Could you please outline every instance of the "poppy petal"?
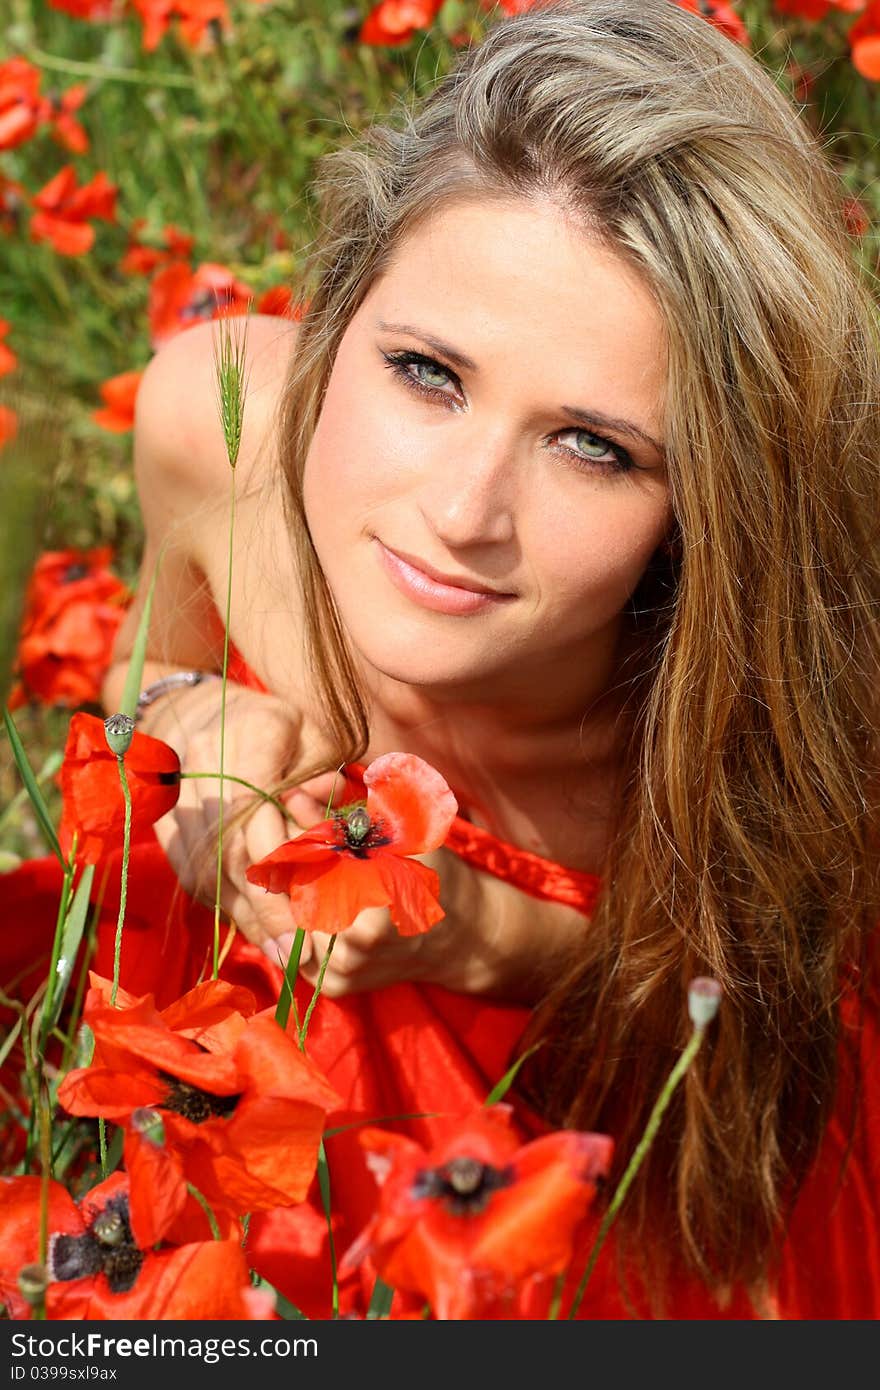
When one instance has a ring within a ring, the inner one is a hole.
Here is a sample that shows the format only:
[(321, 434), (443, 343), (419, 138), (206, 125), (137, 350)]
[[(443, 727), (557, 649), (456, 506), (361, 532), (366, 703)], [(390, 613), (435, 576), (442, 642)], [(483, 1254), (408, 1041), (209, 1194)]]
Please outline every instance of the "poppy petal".
[(386, 892), (391, 920), (402, 937), (423, 934), (444, 917), (445, 913), (439, 902), (440, 881), (437, 872), (415, 860), (380, 851), (375, 854), (375, 861)]
[(457, 801), (441, 774), (423, 759), (404, 753), (391, 753), (378, 758), (368, 766), (364, 774), (364, 782), (367, 788), (367, 809), (372, 820), (381, 820), (397, 854), (409, 855), (427, 852), (437, 848), (444, 842), (458, 810)]

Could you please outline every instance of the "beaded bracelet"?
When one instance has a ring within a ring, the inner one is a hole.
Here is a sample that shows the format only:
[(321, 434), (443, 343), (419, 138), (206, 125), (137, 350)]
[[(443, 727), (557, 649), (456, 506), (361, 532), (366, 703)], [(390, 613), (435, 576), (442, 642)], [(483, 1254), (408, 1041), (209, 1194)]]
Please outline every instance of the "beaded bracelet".
[(135, 721), (139, 720), (145, 710), (163, 695), (174, 689), (197, 686), (206, 679), (219, 678), (216, 672), (197, 670), (188, 670), (169, 674), (152, 683), (140, 692), (136, 706)]

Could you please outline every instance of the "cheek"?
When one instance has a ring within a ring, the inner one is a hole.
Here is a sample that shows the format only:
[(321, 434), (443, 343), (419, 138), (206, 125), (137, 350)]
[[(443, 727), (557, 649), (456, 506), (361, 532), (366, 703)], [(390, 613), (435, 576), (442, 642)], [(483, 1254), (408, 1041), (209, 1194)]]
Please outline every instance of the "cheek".
[(329, 384), (306, 463), (303, 486), (307, 514), (317, 513), (323, 508), (338, 514), (349, 514), (380, 504), (403, 479), (411, 450), (407, 449), (402, 429), (379, 392), (347, 381), (344, 374), (334, 373)]
[(659, 485), (648, 493), (624, 493), (627, 483), (621, 482), (619, 496), (610, 491), (599, 491), (578, 499), (578, 506), (558, 507), (553, 517), (541, 518), (533, 512), (536, 525), (532, 530), (535, 546), (531, 552), (543, 578), (543, 586), (573, 602), (598, 591), (627, 595), (636, 585), (668, 529), (670, 511), (667, 490)]

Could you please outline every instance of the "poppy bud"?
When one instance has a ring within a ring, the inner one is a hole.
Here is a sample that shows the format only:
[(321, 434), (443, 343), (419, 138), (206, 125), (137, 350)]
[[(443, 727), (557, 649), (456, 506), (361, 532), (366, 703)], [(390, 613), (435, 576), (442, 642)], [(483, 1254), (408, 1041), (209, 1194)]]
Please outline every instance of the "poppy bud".
[(131, 1123), (133, 1128), (146, 1139), (157, 1147), (163, 1147), (165, 1143), (165, 1135), (164, 1124), (161, 1114), (155, 1109), (148, 1107), (138, 1107), (131, 1113)]
[(691, 981), (688, 991), (688, 1012), (694, 1027), (703, 1030), (712, 1020), (718, 1011), (722, 991), (720, 983), (711, 977), (698, 977)]
[(49, 1282), (48, 1273), (44, 1265), (37, 1263), (25, 1265), (19, 1272), (18, 1279), (18, 1285), (21, 1295), (32, 1308), (42, 1303)]
[(134, 733), (135, 723), (134, 719), (124, 713), (118, 713), (107, 717), (104, 721), (105, 737), (110, 750), (118, 757), (122, 757), (128, 750), (131, 744)]

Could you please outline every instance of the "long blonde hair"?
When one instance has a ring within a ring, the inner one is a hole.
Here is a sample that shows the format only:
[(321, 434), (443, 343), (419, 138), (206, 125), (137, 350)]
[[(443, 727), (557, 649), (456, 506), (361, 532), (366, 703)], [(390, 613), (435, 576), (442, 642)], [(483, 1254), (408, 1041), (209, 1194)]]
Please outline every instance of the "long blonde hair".
[(722, 1294), (737, 1280), (757, 1288), (770, 1271), (781, 1223), (818, 1147), (838, 1085), (840, 990), (861, 964), (880, 909), (877, 802), (880, 578), (876, 529), (880, 510), (880, 357), (874, 304), (858, 276), (841, 215), (842, 190), (821, 148), (760, 64), (705, 21), (664, 0), (580, 0), (505, 19), (459, 61), (422, 106), (325, 159), (317, 186), (322, 225), (314, 250), (309, 302), (283, 404), (282, 436), (291, 529), (303, 576), (313, 672), (323, 691), (341, 759), (362, 756), (369, 729), (354, 664), (309, 536), (300, 488), (304, 464), (340, 337), (404, 237), (446, 203), (471, 198), (550, 196), (638, 271), (660, 305), (670, 345), (665, 428), (675, 525), (669, 561), (645, 577), (629, 617), (642, 635), (640, 672), (632, 684), (633, 733), (602, 895), (571, 971), (534, 1017), (528, 1038), (543, 1038), (529, 1086), (550, 1121), (609, 1131), (626, 1162), (688, 1027), (682, 996), (689, 978), (710, 972), (726, 993), (717, 1029), (679, 1093), (618, 1222), (623, 1249), (649, 1249), (654, 1283), (681, 1261)]

